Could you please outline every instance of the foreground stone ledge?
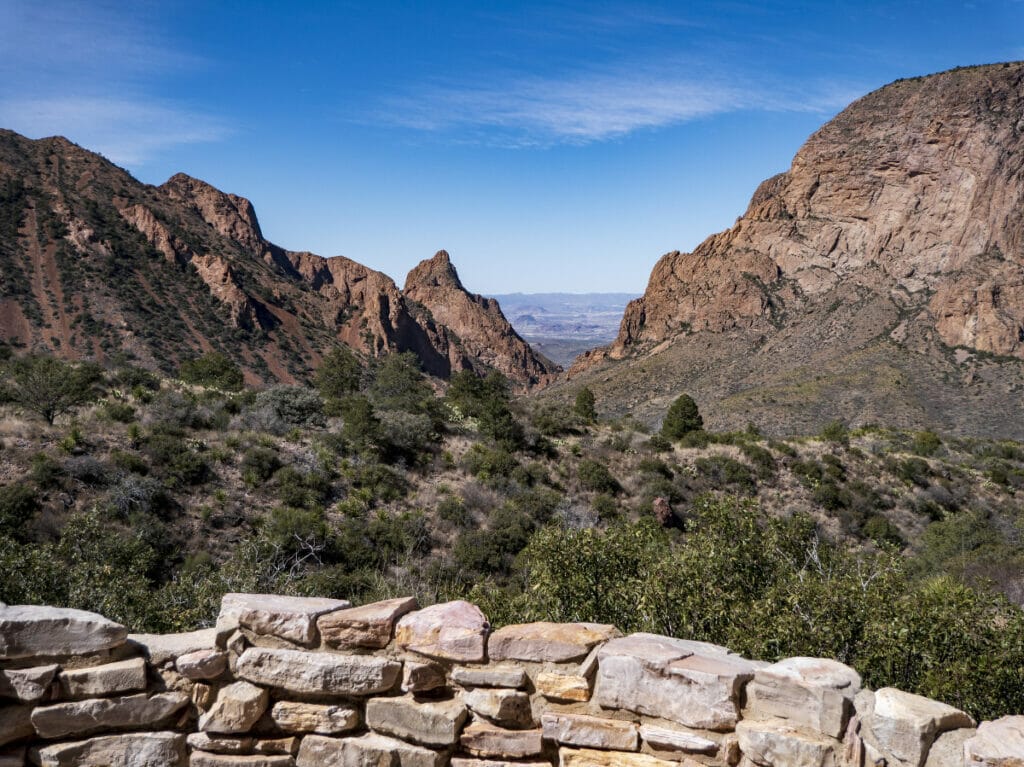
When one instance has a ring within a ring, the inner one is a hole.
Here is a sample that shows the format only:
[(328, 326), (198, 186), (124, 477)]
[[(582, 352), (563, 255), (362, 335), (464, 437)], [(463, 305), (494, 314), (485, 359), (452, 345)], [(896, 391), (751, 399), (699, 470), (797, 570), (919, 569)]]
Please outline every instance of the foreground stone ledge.
[(394, 687), (401, 675), (401, 664), (385, 658), (370, 656), (353, 656), (292, 650), (249, 647), (237, 661), (236, 675), (250, 682), (298, 694), (328, 694), (362, 696), (386, 692)]
[(399, 648), (430, 657), (466, 663), (480, 663), (486, 660), (486, 640), (490, 625), (483, 613), (476, 605), (460, 600), (431, 606), (404, 616), (399, 620), (396, 629), (396, 640)]
[(158, 634), (130, 634), (128, 638), (129, 642), (141, 649), (153, 665), (161, 666), (169, 661), (175, 661), (178, 657), (195, 651), (216, 649), (218, 631), (214, 628), (194, 631), (162, 635)]
[(460, 740), (462, 747), (471, 754), (478, 757), (497, 757), (503, 759), (514, 759), (541, 755), (543, 748), (543, 733), (542, 729), (518, 730), (510, 730), (501, 728), (485, 722), (474, 722), (463, 730)]
[(638, 725), (628, 722), (578, 714), (563, 714), (545, 713), (541, 718), (544, 739), (564, 745), (624, 751), (636, 751), (638, 747)]
[(317, 624), (323, 642), (332, 647), (344, 649), (365, 648), (378, 649), (386, 647), (391, 641), (396, 621), (404, 615), (419, 608), (416, 598), (409, 597), (382, 601), (358, 607), (338, 610), (322, 616), (318, 619)]
[(488, 640), (488, 654), (491, 660), (516, 660), (540, 662), (568, 662), (584, 658), (593, 647), (612, 638), (622, 636), (617, 628), (611, 625), (590, 623), (575, 623), (563, 624), (547, 622), (535, 622), (526, 624), (509, 625), (495, 631)]
[(841, 738), (852, 710), (854, 698), (861, 688), (861, 678), (855, 670), (836, 661), (817, 658), (794, 657), (757, 670), (753, 681), (746, 687), (747, 703), (743, 718), (758, 719), (783, 718), (798, 726), (807, 727), (834, 738)]
[(104, 730), (138, 729), (162, 725), (188, 704), (189, 697), (179, 692), (156, 693), (150, 697), (145, 694), (124, 697), (97, 699), (60, 703), (36, 708), (32, 711), (31, 722), (39, 736), (48, 739), (85, 735)]
[(185, 749), (186, 738), (183, 734), (168, 732), (150, 732), (146, 733), (103, 736), (77, 742), (56, 744), (34, 749), (33, 760), (43, 767), (183, 767), (187, 763)]
[(964, 743), (964, 757), (967, 767), (1021, 767), (1024, 763), (1024, 715), (1004, 717), (994, 721), (980, 724), (975, 735)]
[(297, 644), (310, 646), (316, 644), (318, 639), (317, 620), (319, 616), (337, 610), (351, 607), (351, 603), (346, 600), (308, 597), (293, 597), (274, 595), (229, 593), (222, 598), (220, 613), (217, 620), (216, 628), (219, 634), (226, 635), (241, 627), (257, 635), (270, 636)]
[(44, 699), (50, 693), (50, 686), (57, 674), (60, 667), (54, 663), (42, 666), (22, 669), (12, 669), (0, 670), (0, 698), (9, 698), (26, 703), (35, 703)]
[(348, 705), (327, 705), (285, 701), (276, 702), (271, 711), (271, 719), (282, 731), (290, 733), (315, 733), (323, 735), (338, 735), (355, 729), (360, 725), (361, 718), (358, 710)]
[(967, 714), (951, 706), (917, 695), (890, 688), (884, 688), (876, 692), (862, 691), (855, 697), (855, 707), (861, 723), (861, 736), (868, 748), (867, 755), (870, 761), (875, 762), (881, 758), (894, 767), (922, 767), (937, 736), (945, 731), (973, 727), (975, 723)]
[(146, 663), (143, 658), (133, 658), (127, 660), (90, 667), (62, 671), (57, 678), (61, 698), (70, 699), (80, 699), (144, 691), (147, 686), (147, 676)]
[(317, 735), (309, 735), (303, 738), (295, 761), (296, 767), (324, 767), (331, 765), (362, 767), (442, 767), (445, 761), (443, 754), (372, 732), (357, 738), (336, 739)]
[(80, 610), (42, 606), (0, 606), (0, 660), (7, 660), (37, 657), (54, 657), (78, 655), (86, 655), (119, 647), (126, 642), (128, 633), (125, 627), (95, 613)]
[(468, 716), (466, 706), (457, 699), (438, 701), (416, 700), (412, 695), (398, 698), (377, 698), (369, 700), (366, 707), (366, 720), (369, 727), (373, 730), (426, 746), (445, 747), (453, 745), (458, 742), (461, 729)]
[(680, 762), (667, 760), (645, 754), (616, 752), (587, 749), (573, 749), (561, 748), (559, 752), (559, 767), (680, 767)]

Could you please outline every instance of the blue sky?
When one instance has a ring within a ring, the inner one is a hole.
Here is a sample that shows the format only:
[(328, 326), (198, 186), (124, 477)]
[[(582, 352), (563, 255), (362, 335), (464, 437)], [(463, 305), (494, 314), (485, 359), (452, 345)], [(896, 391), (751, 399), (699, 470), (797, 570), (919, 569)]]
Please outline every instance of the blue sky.
[(401, 285), (408, 269), (440, 248), (448, 249), (468, 288), (480, 292), (643, 291), (653, 263), (667, 250), (688, 250), (741, 215), (758, 181), (784, 169), (807, 136), (854, 98), (895, 79), (966, 65), (1024, 58), (1024, 1), (926, 2), (433, 2), (247, 2), (0, 0), (0, 125), (36, 137), (61, 134), (110, 158), (145, 182), (158, 184), (180, 170), (253, 200), (266, 236), (284, 247), (350, 257), (390, 274)]

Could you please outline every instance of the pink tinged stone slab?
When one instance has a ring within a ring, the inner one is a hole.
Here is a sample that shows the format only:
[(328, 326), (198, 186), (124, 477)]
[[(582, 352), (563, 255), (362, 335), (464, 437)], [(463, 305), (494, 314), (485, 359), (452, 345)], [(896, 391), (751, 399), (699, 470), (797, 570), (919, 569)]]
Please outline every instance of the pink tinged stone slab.
[(758, 665), (732, 654), (725, 648), (710, 644), (646, 634), (635, 634), (621, 639), (613, 639), (600, 648), (593, 700), (604, 708), (621, 709), (665, 719), (694, 728), (721, 731), (732, 730), (739, 718), (740, 690), (753, 676)]
[(394, 698), (375, 698), (368, 701), (366, 708), (366, 722), (372, 730), (426, 746), (446, 747), (457, 743), (462, 727), (468, 716), (466, 706), (457, 699), (437, 701), (418, 700), (411, 696)]
[[(450, 767), (551, 767), (551, 763), (547, 761), (508, 761), (500, 759), (453, 757), (450, 762)], [(672, 767), (679, 767), (676, 764)]]
[(376, 733), (369, 733), (359, 737), (339, 739), (310, 734), (303, 738), (295, 761), (296, 767), (324, 767), (331, 765), (362, 767), (441, 767), (445, 762), (444, 754)]
[(82, 741), (56, 744), (34, 749), (34, 760), (42, 767), (183, 767), (187, 764), (185, 735), (171, 732), (147, 732), (147, 733), (101, 736)]
[(464, 687), (482, 687), (513, 688), (518, 689), (526, 687), (528, 680), (525, 670), (520, 667), (512, 665), (503, 666), (499, 665), (489, 665), (478, 667), (458, 666), (452, 669), (451, 675), (452, 681)]
[(559, 767), (693, 767), (685, 762), (672, 761), (663, 759), (647, 754), (585, 749), (560, 748), (559, 753)]
[(638, 728), (634, 723), (580, 714), (567, 714), (545, 713), (541, 718), (544, 739), (563, 745), (623, 751), (637, 751), (639, 743)]
[(485, 722), (474, 722), (463, 730), (460, 740), (462, 747), (470, 754), (480, 757), (495, 757), (505, 759), (516, 759), (540, 755), (543, 749), (542, 729), (516, 730), (504, 729)]
[(587, 678), (583, 676), (563, 674), (552, 672), (541, 672), (536, 676), (535, 683), (537, 692), (547, 699), (562, 702), (587, 702), (591, 696), (590, 684)]
[(361, 724), (360, 710), (348, 705), (331, 705), (283, 701), (276, 702), (271, 711), (271, 719), (282, 731), (292, 733), (315, 733), (325, 735), (336, 735), (356, 729)]
[(746, 686), (747, 703), (743, 718), (758, 719), (783, 718), (797, 726), (807, 727), (834, 738), (841, 738), (853, 708), (853, 701), (861, 687), (861, 678), (855, 670), (836, 661), (817, 658), (795, 657), (756, 670), (753, 681)]
[(585, 658), (594, 646), (622, 634), (612, 625), (588, 623), (564, 623), (536, 622), (502, 627), (493, 633), (488, 640), (488, 655), (491, 660), (516, 660), (542, 662), (568, 662)]
[(195, 681), (201, 681), (215, 679), (224, 673), (228, 667), (228, 658), (227, 653), (217, 650), (199, 650), (179, 656), (174, 663), (178, 672), (188, 679)]
[(403, 665), (402, 690), (406, 692), (423, 693), (443, 687), (447, 684), (445, 668), (441, 664), (431, 661), (421, 662), (406, 660)]
[(506, 726), (517, 727), (529, 726), (532, 722), (532, 714), (529, 695), (521, 691), (509, 689), (485, 688), (476, 688), (462, 692), (461, 697), (465, 704), (476, 714)]
[(153, 665), (160, 666), (169, 661), (173, 661), (178, 657), (185, 654), (201, 650), (211, 650), (217, 648), (217, 639), (218, 631), (214, 628), (195, 631), (163, 635), (159, 634), (129, 634), (128, 641), (141, 649)]
[(1004, 717), (994, 721), (981, 723), (978, 727), (976, 734), (964, 743), (964, 756), (966, 767), (1024, 767), (1024, 715)]
[(42, 606), (0, 606), (0, 661), (33, 657), (44, 657), (82, 655), (113, 649), (124, 644), (128, 634), (125, 627), (95, 613), (80, 610)]
[(143, 658), (135, 658), (102, 665), (62, 671), (57, 678), (60, 697), (64, 699), (79, 699), (144, 691), (147, 686), (147, 672), (146, 663)]
[(264, 755), (260, 754), (248, 755), (227, 755), (194, 751), (189, 756), (189, 767), (294, 767), (294, 759), (289, 755)]
[(654, 749), (706, 755), (715, 755), (719, 749), (719, 744), (709, 739), (693, 733), (650, 725), (641, 725), (639, 731), (641, 739)]
[(244, 681), (239, 681), (220, 688), (210, 709), (200, 716), (198, 726), (203, 731), (226, 734), (240, 734), (248, 732), (262, 716), (268, 705), (269, 697), (267, 690)]
[(469, 663), (484, 662), (486, 655), (486, 639), (490, 626), (482, 611), (476, 605), (461, 600), (438, 604), (404, 615), (396, 626), (396, 640), (400, 648), (430, 657)]
[(750, 721), (744, 720), (737, 724), (736, 731), (743, 756), (758, 765), (776, 765), (788, 767), (833, 767), (836, 763), (836, 755), (840, 745), (838, 741), (818, 733), (796, 728), (784, 720)]
[(351, 607), (351, 603), (345, 600), (309, 597), (293, 597), (274, 595), (229, 593), (223, 596), (216, 627), (218, 634), (230, 634), (234, 628), (244, 628), (257, 635), (270, 636), (303, 645), (315, 645), (318, 639), (317, 620), (320, 616), (333, 611)]
[(282, 649), (249, 647), (237, 661), (236, 676), (256, 684), (299, 694), (369, 695), (387, 692), (395, 686), (401, 674), (401, 663), (375, 656), (353, 656)]
[(966, 713), (943, 703), (892, 688), (884, 688), (876, 692), (862, 691), (855, 697), (855, 707), (861, 723), (860, 734), (863, 740), (893, 767), (922, 767), (937, 736), (949, 730), (974, 727), (975, 722)]
[(60, 668), (56, 663), (32, 668), (0, 670), (0, 697), (10, 698), (25, 703), (35, 703), (40, 701), (49, 693), (50, 687)]
[(36, 733), (31, 721), (32, 707), (26, 705), (0, 706), (0, 747), (32, 736)]
[(322, 616), (318, 619), (317, 624), (323, 641), (331, 647), (346, 649), (361, 648), (381, 649), (387, 646), (392, 638), (396, 621), (404, 615), (419, 608), (415, 598), (407, 597), (376, 602), (358, 607), (338, 610)]
[(220, 754), (244, 754), (252, 752), (255, 742), (255, 738), (250, 736), (234, 736), (203, 732), (187, 734), (187, 744), (190, 749)]
[(189, 696), (178, 692), (167, 692), (148, 696), (144, 694), (122, 697), (65, 702), (34, 708), (30, 719), (39, 736), (49, 739), (85, 735), (106, 729), (135, 729), (158, 726), (168, 720), (188, 704)]

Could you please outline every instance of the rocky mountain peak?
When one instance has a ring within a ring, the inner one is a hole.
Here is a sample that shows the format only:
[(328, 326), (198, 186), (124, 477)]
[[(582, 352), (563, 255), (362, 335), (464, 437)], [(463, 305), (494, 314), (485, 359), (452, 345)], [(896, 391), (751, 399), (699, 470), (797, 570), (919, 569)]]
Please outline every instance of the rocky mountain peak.
[(247, 252), (253, 255), (262, 255), (266, 245), (252, 203), (246, 198), (221, 191), (206, 182), (183, 173), (177, 173), (160, 187), (169, 197), (190, 207), (207, 223), (215, 228), (220, 234), (237, 243)]
[(456, 269), (450, 259), (449, 253), (445, 250), (439, 250), (432, 258), (423, 260), (408, 273), (406, 280), (406, 290), (417, 286), (426, 287), (430, 286), (435, 287), (446, 286), (456, 290), (464, 290)]

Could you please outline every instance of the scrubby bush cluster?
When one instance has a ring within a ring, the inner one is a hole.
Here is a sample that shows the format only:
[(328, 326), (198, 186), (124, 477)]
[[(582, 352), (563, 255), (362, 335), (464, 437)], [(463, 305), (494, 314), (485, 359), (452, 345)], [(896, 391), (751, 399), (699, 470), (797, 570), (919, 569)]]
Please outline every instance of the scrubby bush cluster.
[[(466, 596), (484, 605), (494, 623), (539, 619), (595, 621), (713, 641), (765, 660), (797, 654), (833, 656), (856, 666), (873, 686), (889, 684), (945, 700), (983, 717), (1024, 708), (1024, 625), (1017, 604), (1024, 600), (1024, 546), (1019, 537), (1024, 450), (1019, 444), (828, 424), (814, 438), (769, 440), (754, 427), (731, 433), (708, 431), (693, 399), (679, 395), (657, 434), (630, 420), (602, 421), (592, 392), (581, 388), (567, 402), (515, 399), (500, 374), (456, 373), (445, 389), (425, 377), (411, 354), (362, 361), (343, 348), (326, 355), (310, 386), (247, 389), (226, 360), (209, 354), (169, 381), (128, 365), (109, 369), (12, 354), (2, 365), (7, 429), (0, 437), (6, 476), (0, 491), (0, 600), (10, 603), (45, 603), (97, 610), (138, 630), (181, 630), (209, 624), (227, 590), (324, 595), (361, 601), (414, 592), (423, 602)], [(16, 394), (33, 370), (60, 405), (43, 410)]]

